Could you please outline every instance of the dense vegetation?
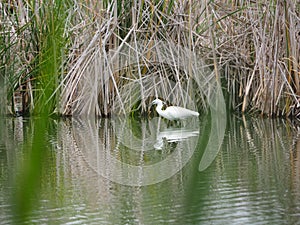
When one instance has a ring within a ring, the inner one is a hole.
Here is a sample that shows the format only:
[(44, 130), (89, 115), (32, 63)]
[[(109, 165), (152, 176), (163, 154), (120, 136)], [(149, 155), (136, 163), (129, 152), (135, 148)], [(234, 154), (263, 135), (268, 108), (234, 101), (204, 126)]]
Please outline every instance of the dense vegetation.
[[(61, 115), (92, 114), (107, 116), (113, 113), (131, 111), (132, 105), (128, 110), (125, 106), (136, 95), (141, 96), (141, 101), (135, 102), (134, 108), (146, 112), (148, 103), (153, 95), (153, 90), (160, 89), (163, 96), (158, 96), (167, 99), (169, 91), (174, 91), (175, 99), (184, 99), (187, 92), (191, 89), (189, 81), (190, 72), (194, 69), (192, 64), (185, 70), (175, 64), (182, 60), (178, 55), (173, 56), (173, 60), (170, 64), (154, 62), (162, 49), (156, 49), (155, 53), (146, 51), (160, 42), (168, 43), (197, 53), (208, 66), (214, 70), (214, 77), (221, 82), (228, 95), (228, 104), (236, 111), (258, 113), (269, 116), (283, 116), (300, 117), (300, 5), (298, 0), (266, 0), (254, 1), (250, 0), (204, 1), (189, 0), (183, 1), (152, 1), (148, 0), (134, 1), (89, 1), (73, 0), (13, 1), (8, 0), (0, 2), (0, 66), (1, 100), (2, 106), (1, 113), (24, 114), (56, 113)], [(124, 53), (124, 45), (136, 55), (135, 62), (131, 64), (118, 59), (113, 61), (116, 65), (111, 65), (111, 58)], [(138, 89), (132, 88), (131, 84), (138, 84)], [(201, 99), (201, 93), (196, 93), (196, 98)], [(171, 80), (175, 85), (167, 85)], [(145, 79), (153, 83), (148, 84)]]

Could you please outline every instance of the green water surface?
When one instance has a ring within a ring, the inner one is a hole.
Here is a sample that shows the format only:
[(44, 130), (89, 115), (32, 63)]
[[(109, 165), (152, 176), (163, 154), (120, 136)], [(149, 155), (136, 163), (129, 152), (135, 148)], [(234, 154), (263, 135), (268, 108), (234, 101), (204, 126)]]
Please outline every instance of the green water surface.
[[(0, 224), (300, 224), (300, 128), (286, 120), (261, 119), (255, 118), (247, 119), (233, 116), (227, 119), (227, 125), (222, 145), (211, 154), (212, 160), (207, 156), (206, 144), (210, 134), (210, 117), (201, 117), (199, 121), (186, 122), (178, 124), (166, 124), (165, 121), (125, 118), (101, 119), (76, 119), (8, 118), (0, 118)], [(200, 161), (207, 161), (208, 167), (204, 169), (199, 168)]]

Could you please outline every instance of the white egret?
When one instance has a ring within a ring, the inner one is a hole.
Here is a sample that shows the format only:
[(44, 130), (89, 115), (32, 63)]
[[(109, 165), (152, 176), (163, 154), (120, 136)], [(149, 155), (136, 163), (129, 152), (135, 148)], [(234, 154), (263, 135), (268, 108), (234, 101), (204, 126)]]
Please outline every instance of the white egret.
[(190, 110), (182, 107), (174, 106), (167, 106), (166, 103), (159, 99), (155, 99), (152, 103), (152, 105), (157, 105), (156, 108), (157, 113), (161, 116), (167, 119), (172, 120), (178, 120), (185, 119), (189, 117), (195, 116), (199, 116), (199, 113), (195, 111)]

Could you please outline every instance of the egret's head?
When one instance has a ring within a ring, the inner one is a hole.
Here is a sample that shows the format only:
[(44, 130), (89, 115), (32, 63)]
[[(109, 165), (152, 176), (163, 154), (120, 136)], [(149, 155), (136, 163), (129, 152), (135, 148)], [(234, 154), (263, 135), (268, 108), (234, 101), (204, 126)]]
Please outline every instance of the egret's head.
[(159, 99), (154, 99), (156, 100), (153, 100), (151, 104), (154, 105), (163, 105), (163, 101)]

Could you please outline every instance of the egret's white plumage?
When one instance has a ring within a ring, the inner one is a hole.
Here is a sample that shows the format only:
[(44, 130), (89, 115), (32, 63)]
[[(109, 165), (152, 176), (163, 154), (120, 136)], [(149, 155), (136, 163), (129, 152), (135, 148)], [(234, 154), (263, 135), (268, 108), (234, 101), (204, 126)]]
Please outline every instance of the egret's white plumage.
[(161, 116), (167, 119), (172, 120), (186, 119), (186, 118), (194, 116), (199, 116), (199, 113), (188, 109), (176, 106), (169, 106), (165, 108), (163, 108), (165, 103), (159, 99), (156, 99), (151, 103), (157, 105), (156, 108), (157, 113)]

